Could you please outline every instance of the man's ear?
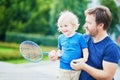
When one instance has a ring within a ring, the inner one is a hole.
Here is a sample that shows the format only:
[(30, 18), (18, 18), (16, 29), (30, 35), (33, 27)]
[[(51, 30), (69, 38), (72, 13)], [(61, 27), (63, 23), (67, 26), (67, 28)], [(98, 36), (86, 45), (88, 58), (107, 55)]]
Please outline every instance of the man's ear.
[(103, 30), (104, 24), (103, 23), (99, 23), (98, 27), (99, 25), (99, 28), (102, 28)]

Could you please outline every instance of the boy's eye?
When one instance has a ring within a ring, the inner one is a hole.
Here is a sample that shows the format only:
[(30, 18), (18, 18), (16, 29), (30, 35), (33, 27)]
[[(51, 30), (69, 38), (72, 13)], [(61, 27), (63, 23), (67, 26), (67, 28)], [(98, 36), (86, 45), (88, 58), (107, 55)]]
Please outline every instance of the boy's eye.
[(57, 27), (60, 28), (62, 28), (62, 26)]
[(62, 26), (59, 27), (62, 28)]
[(69, 25), (64, 25), (66, 27)]

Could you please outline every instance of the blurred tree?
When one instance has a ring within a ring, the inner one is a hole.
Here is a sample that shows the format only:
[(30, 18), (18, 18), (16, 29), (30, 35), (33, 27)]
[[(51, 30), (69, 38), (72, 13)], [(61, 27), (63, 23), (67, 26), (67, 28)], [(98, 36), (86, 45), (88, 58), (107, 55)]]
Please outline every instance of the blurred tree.
[(120, 8), (118, 7), (117, 6), (114, 1), (115, 0), (110, 0), (108, 1), (104, 0), (100, 0), (100, 3), (103, 5), (107, 6), (109, 8), (112, 13), (112, 22), (110, 27), (108, 31), (111, 35), (114, 31), (115, 33), (115, 29), (117, 23), (118, 25), (120, 20), (119, 15), (120, 15), (119, 10)]
[(12, 9), (14, 14), (11, 20), (11, 22), (8, 30), (10, 31), (14, 31), (28, 33), (38, 33), (42, 34), (47, 35), (50, 29), (49, 25), (48, 22), (49, 24), (48, 18), (49, 20), (49, 13), (50, 7), (49, 9), (50, 3), (51, 0), (44, 0), (46, 1), (42, 0), (22, 0), (24, 1), (20, 0), (14, 0), (14, 4), (11, 6), (11, 10)]
[[(49, 35), (58, 34), (57, 27), (56, 23), (59, 16), (59, 13), (62, 11), (68, 10), (71, 11), (77, 15), (79, 19), (80, 26), (78, 30), (78, 32), (84, 33), (83, 28), (82, 30), (85, 20), (84, 11), (87, 7), (87, 5), (91, 0), (56, 0), (0, 0), (0, 40), (4, 40), (5, 36), (5, 33), (8, 31), (20, 32), (25, 33), (36, 33), (44, 35)], [(119, 9), (116, 5), (114, 1), (115, 0), (108, 0), (110, 1), (103, 0), (99, 0), (102, 5), (105, 5), (109, 7), (112, 12), (113, 16), (113, 20), (111, 24), (111, 28), (109, 30), (110, 33), (112, 33), (114, 28), (116, 24), (120, 23), (120, 16), (119, 14), (120, 10), (117, 9)]]
[(50, 23), (49, 23), (51, 28), (51, 32), (49, 33), (54, 34), (56, 34), (58, 32), (57, 29), (57, 25), (56, 25), (58, 17), (59, 17), (59, 13), (62, 11), (68, 10), (71, 11), (77, 15), (79, 19), (80, 26), (78, 31), (81, 32), (83, 32), (83, 29), (82, 28), (85, 20), (84, 13), (85, 8), (86, 10), (87, 4), (89, 0), (68, 0), (70, 1), (66, 0), (53, 0), (53, 4), (51, 5), (50, 18)]
[(0, 14), (0, 40), (4, 40), (6, 31), (22, 32), (27, 33), (39, 33), (44, 35), (48, 35), (50, 30), (49, 23), (49, 14), (51, 2), (53, 0), (0, 0), (0, 11), (1, 9)]
[(26, 25), (25, 30), (24, 28), (25, 31), (23, 32), (37, 33), (39, 33), (43, 35), (49, 35), (50, 28), (49, 25), (49, 16), (50, 6), (51, 0), (36, 0), (36, 5), (35, 3), (36, 7), (34, 5), (34, 10), (28, 12), (31, 12), (29, 13), (30, 17), (30, 19), (29, 19), (27, 24)]
[[(10, 15), (9, 10), (6, 9), (10, 7), (10, 3), (9, 5), (10, 1), (6, 2), (5, 0), (1, 0), (0, 3), (0, 40), (4, 40), (5, 36), (5, 32), (6, 32), (8, 26), (7, 25), (9, 24), (8, 20), (9, 22), (9, 17), (8, 19), (9, 16), (8, 15), (9, 13)], [(5, 26), (6, 26), (6, 27), (5, 28)]]
[[(119, 18), (119, 26), (120, 26), (120, 5), (118, 6), (118, 18)], [(120, 3), (119, 3), (120, 4)]]

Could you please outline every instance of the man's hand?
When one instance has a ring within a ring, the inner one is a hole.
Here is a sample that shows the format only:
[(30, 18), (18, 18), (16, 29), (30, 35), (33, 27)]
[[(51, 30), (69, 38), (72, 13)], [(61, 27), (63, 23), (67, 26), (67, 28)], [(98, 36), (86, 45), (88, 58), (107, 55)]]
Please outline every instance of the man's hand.
[(85, 63), (84, 59), (82, 57), (81, 59), (77, 59), (72, 61), (71, 62), (70, 64), (73, 69), (76, 70), (81, 70)]

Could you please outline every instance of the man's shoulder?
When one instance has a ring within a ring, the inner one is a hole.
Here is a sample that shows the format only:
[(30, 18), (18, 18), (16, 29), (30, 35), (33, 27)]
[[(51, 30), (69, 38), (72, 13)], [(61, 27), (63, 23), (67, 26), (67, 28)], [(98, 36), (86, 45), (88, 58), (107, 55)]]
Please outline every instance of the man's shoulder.
[(118, 46), (117, 42), (113, 40), (110, 36), (107, 36), (106, 42), (108, 45), (109, 46)]
[(91, 36), (87, 34), (83, 34), (83, 36), (87, 42), (90, 40)]

